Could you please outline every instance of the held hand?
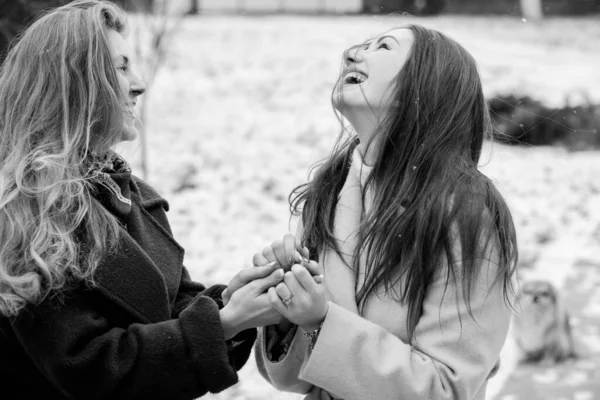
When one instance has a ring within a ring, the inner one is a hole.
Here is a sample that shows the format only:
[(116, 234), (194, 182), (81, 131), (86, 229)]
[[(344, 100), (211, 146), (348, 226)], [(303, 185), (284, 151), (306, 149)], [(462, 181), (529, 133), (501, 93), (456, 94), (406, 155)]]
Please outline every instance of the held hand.
[(245, 269), (240, 271), (232, 278), (227, 287), (222, 293), (223, 304), (227, 305), (232, 295), (239, 289), (254, 280), (267, 277), (274, 271), (279, 268), (275, 261), (259, 267)]
[(260, 326), (279, 324), (283, 319), (282, 315), (273, 307), (266, 292), (268, 288), (275, 286), (282, 281), (283, 275), (283, 270), (278, 268), (267, 277), (253, 280), (241, 287), (232, 294), (230, 300), (220, 313), (226, 339), (229, 339), (239, 332), (243, 330)]
[(284, 236), (283, 240), (279, 240), (274, 242), (263, 250), (262, 254), (256, 254), (253, 259), (254, 265), (264, 265), (265, 261), (271, 262), (276, 261), (278, 265), (286, 271), (289, 271), (293, 264), (303, 262), (303, 257), (307, 262), (309, 257), (309, 252), (307, 248), (302, 246), (300, 240), (296, 239), (294, 235), (288, 233)]
[(274, 308), (278, 310), (283, 316), (306, 331), (310, 331), (315, 329), (323, 322), (328, 310), (328, 305), (323, 285), (316, 283), (311, 275), (306, 268), (296, 264), (292, 266), (291, 271), (286, 272), (283, 282), (268, 290), (269, 299)]

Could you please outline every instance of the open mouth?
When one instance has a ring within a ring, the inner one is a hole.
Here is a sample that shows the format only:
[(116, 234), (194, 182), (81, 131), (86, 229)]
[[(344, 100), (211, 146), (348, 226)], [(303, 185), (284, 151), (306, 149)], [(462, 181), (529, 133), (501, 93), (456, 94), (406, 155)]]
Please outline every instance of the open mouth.
[(357, 71), (347, 73), (344, 80), (345, 85), (346, 84), (360, 84), (366, 81), (367, 80), (367, 76), (366, 75), (362, 73)]

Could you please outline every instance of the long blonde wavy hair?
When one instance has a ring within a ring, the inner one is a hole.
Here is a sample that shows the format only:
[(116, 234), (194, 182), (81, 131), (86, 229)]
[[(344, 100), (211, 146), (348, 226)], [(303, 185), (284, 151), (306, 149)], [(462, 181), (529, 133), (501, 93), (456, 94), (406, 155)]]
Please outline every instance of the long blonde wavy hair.
[(123, 34), (125, 29), (125, 13), (114, 4), (102, 1), (77, 1), (50, 11), (33, 23), (14, 44), (0, 70), (0, 315), (15, 316), (28, 305), (39, 303), (51, 293), (61, 293), (70, 281), (93, 283), (93, 274), (103, 256), (115, 249), (119, 229), (118, 222), (90, 196), (91, 183), (85, 178), (95, 155), (104, 154), (119, 141), (122, 131), (124, 94), (120, 92), (106, 34), (109, 28)]

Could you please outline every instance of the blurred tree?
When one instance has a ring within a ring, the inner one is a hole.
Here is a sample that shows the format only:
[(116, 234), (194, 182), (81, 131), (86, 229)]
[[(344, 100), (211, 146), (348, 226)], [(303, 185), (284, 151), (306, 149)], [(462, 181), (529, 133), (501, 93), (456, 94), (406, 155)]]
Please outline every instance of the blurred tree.
[[(141, 149), (141, 177), (148, 180), (148, 138), (147, 130), (148, 104), (155, 79), (168, 54), (169, 43), (181, 24), (180, 19), (189, 12), (184, 11), (179, 14), (169, 14), (168, 1), (164, 0), (155, 2), (148, 0), (152, 2), (151, 12), (139, 14), (137, 18), (131, 18), (130, 23), (134, 38), (134, 49), (137, 63), (142, 69), (142, 75), (146, 84), (146, 91), (140, 100), (140, 109), (139, 116), (141, 123), (140, 133)], [(133, 2), (138, 0), (128, 0)]]
[(190, 0), (190, 5), (189, 9), (187, 13), (189, 15), (195, 15), (200, 13), (200, 8), (199, 1), (201, 0)]
[(363, 7), (364, 12), (379, 14), (385, 14), (403, 12), (411, 14), (430, 15), (438, 14), (446, 7), (446, 0), (364, 0)]
[(569, 13), (577, 15), (583, 15), (593, 13), (600, 12), (600, 0), (568, 0), (568, 9)]
[(414, 6), (415, 0), (363, 0), (363, 11), (368, 13), (377, 14), (382, 14), (396, 12), (408, 12), (410, 13), (414, 11)]
[(444, 9), (446, 5), (446, 0), (416, 0), (416, 6), (418, 14), (425, 15), (435, 15), (441, 13)]
[(521, 10), (522, 14), (525, 19), (534, 21), (542, 19), (543, 15), (542, 8), (542, 4), (541, 0), (520, 0)]

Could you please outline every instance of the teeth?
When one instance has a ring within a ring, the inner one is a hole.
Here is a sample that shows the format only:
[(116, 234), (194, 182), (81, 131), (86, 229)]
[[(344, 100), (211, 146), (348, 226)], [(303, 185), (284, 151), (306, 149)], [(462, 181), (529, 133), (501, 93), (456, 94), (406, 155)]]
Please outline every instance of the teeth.
[(346, 75), (345, 81), (346, 83), (355, 84), (359, 84), (364, 82), (367, 78), (363, 74), (356, 72), (351, 72)]

